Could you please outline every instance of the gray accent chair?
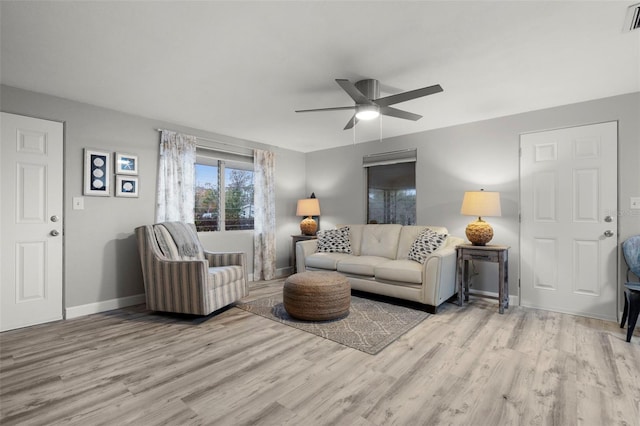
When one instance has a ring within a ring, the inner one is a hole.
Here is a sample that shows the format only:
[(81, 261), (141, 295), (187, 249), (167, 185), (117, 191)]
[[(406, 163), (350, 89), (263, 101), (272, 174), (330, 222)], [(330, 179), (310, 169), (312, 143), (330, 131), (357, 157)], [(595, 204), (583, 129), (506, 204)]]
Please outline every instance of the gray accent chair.
[[(629, 238), (623, 242), (622, 247), (624, 257), (628, 267), (627, 272), (627, 279), (624, 285), (625, 291), (624, 308), (620, 327), (623, 328), (628, 319), (627, 337), (625, 341), (630, 342), (640, 313), (640, 284), (637, 280), (640, 276), (640, 234)], [(636, 275), (636, 281), (632, 281), (631, 274)]]
[(158, 224), (141, 226), (135, 229), (143, 275), (147, 309), (157, 311), (201, 315), (207, 315), (240, 299), (248, 294), (246, 262), (246, 254), (241, 252), (229, 252), (217, 253), (205, 251), (198, 240), (195, 225), (185, 223), (183, 227), (187, 234), (192, 234), (194, 243), (197, 247), (197, 254), (190, 256), (186, 256), (180, 252), (167, 227), (162, 223)]

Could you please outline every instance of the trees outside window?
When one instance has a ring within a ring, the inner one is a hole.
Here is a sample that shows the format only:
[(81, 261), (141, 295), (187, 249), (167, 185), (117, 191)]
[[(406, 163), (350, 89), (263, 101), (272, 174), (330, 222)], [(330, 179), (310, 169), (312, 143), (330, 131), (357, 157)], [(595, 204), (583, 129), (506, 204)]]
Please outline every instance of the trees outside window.
[(254, 229), (254, 213), (253, 204), (254, 196), (252, 163), (246, 163), (213, 159), (209, 157), (203, 157), (199, 156), (196, 164), (195, 217), (196, 228), (199, 232), (207, 231)]
[(253, 177), (253, 171), (226, 168), (225, 177), (225, 230), (254, 229), (254, 217), (253, 202), (254, 198)]

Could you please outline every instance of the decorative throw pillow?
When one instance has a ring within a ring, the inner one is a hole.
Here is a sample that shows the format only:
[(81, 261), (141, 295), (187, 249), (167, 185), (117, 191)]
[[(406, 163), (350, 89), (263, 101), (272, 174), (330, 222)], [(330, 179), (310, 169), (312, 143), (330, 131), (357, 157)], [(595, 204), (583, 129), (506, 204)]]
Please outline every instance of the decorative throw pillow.
[(448, 234), (440, 234), (428, 228), (427, 228), (421, 232), (413, 243), (409, 252), (408, 259), (424, 264), (429, 254), (437, 250), (447, 238)]
[(352, 253), (350, 242), (350, 231), (349, 227), (336, 228), (338, 229), (318, 231), (317, 234), (317, 251), (320, 252)]

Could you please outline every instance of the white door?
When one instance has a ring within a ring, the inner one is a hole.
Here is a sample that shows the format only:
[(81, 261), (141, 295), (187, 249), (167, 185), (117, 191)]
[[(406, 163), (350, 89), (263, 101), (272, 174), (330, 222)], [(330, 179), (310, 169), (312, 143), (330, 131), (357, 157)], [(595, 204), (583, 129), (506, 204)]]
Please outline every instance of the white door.
[(61, 319), (63, 310), (62, 293), (62, 271), (63, 143), (63, 124), (6, 113), (1, 113), (0, 126), (1, 130), (0, 151), (0, 302), (0, 331), (4, 331)]
[(616, 321), (617, 314), (617, 121), (599, 124), (521, 135), (521, 304), (525, 306)]

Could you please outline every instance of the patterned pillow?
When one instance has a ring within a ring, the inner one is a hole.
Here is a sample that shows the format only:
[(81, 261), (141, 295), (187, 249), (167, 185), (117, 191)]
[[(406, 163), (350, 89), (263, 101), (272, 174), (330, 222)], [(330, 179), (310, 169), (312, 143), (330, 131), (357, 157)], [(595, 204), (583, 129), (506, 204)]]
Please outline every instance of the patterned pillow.
[(338, 229), (319, 231), (317, 233), (317, 251), (320, 252), (352, 253), (350, 242), (350, 231), (349, 227), (343, 227)]
[(429, 254), (437, 250), (447, 238), (448, 234), (440, 234), (428, 228), (427, 228), (421, 232), (413, 243), (409, 252), (408, 259), (424, 264)]

